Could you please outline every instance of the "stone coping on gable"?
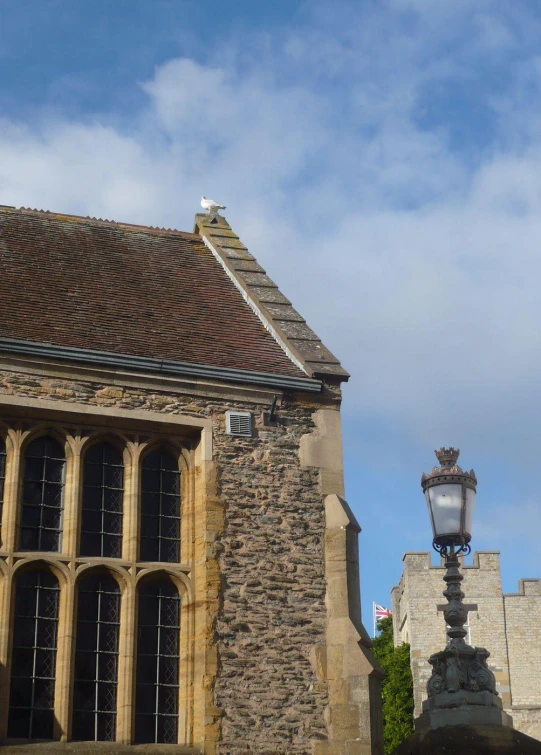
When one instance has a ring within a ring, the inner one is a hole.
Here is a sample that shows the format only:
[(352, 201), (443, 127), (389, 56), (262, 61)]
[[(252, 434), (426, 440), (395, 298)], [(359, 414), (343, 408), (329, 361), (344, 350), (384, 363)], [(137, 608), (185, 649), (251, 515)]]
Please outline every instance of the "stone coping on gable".
[(314, 331), (310, 329), (305, 320), (293, 307), (290, 301), (281, 292), (278, 287), (232, 230), (225, 218), (219, 215), (211, 217), (205, 214), (196, 214), (194, 231), (199, 234), (262, 322), (292, 361), (309, 376), (344, 381), (349, 380), (349, 374), (330, 350), (326, 348)]

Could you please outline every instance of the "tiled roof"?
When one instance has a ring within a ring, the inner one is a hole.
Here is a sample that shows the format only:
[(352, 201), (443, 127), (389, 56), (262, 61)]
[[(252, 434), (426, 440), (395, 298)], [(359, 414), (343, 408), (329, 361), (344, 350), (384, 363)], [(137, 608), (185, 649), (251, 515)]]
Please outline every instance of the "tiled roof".
[(0, 207), (0, 337), (84, 349), (305, 378), (306, 374), (290, 358), (257, 316), (199, 235), (29, 210)]

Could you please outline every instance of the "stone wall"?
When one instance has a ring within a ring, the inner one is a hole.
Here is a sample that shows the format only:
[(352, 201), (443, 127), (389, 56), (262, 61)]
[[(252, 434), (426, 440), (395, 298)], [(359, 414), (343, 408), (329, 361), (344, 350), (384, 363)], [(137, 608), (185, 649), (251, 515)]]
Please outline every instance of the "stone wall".
[[(331, 740), (328, 673), (318, 668), (314, 648), (325, 646), (327, 626), (325, 556), (325, 493), (341, 493), (341, 449), (336, 447), (337, 431), (339, 443), (339, 393), (330, 387), (322, 396), (306, 394), (280, 395), (277, 424), (266, 425), (261, 418), (276, 391), (215, 384), (122, 375), (81, 368), (68, 370), (64, 365), (37, 366), (30, 361), (19, 360), (0, 371), (0, 403), (3, 396), (67, 407), (79, 412), (85, 405), (112, 412), (119, 410), (143, 418), (147, 412), (203, 419), (212, 422), (212, 462), (196, 468), (195, 488), (204, 485), (206, 500), (198, 505), (205, 510), (196, 520), (195, 538), (200, 544), (195, 564), (195, 637), (205, 646), (195, 650), (196, 679), (202, 679), (202, 708), (195, 712), (195, 745), (207, 754), (311, 755), (316, 744)], [(253, 438), (235, 438), (225, 433), (225, 411), (232, 409), (252, 412), (256, 427)], [(377, 722), (377, 684), (364, 700), (345, 698), (358, 720), (372, 706), (372, 720)], [(298, 452), (308, 438), (316, 438), (319, 450), (328, 441), (334, 449), (319, 467), (310, 454)], [(365, 744), (359, 753), (379, 753), (379, 739), (372, 748), (369, 725), (363, 735)], [(359, 673), (367, 679), (374, 669), (367, 660)], [(197, 559), (204, 563), (198, 572)], [(321, 411), (328, 417), (321, 423)]]
[[(499, 552), (475, 552), (472, 565), (463, 565), (464, 580), (461, 587), (465, 594), (464, 603), (472, 606), (468, 615), (470, 645), (487, 648), (491, 654), (488, 663), (496, 677), (497, 687), (506, 711), (513, 717), (515, 727), (531, 736), (541, 737), (541, 674), (538, 670), (537, 657), (541, 641), (541, 580), (521, 580), (520, 591), (517, 595), (502, 595)], [(422, 701), (426, 696), (426, 683), (432, 672), (427, 657), (443, 648), (446, 642), (445, 625), (441, 609), (448, 601), (443, 597), (445, 566), (432, 566), (430, 553), (422, 552), (404, 554), (404, 569), (400, 584), (392, 590), (395, 643), (409, 642), (411, 646), (411, 662), (414, 685), (415, 717), (420, 714)]]
[(515, 727), (527, 734), (541, 740), (541, 669), (539, 663), (539, 654), (541, 647), (541, 579), (522, 579), (519, 583), (519, 592), (515, 594), (504, 594), (504, 601), (510, 673), (512, 706), (511, 711)]
[(298, 451), (301, 437), (312, 429), (311, 408), (290, 403), (280, 409), (280, 423), (276, 427), (260, 428), (255, 439), (241, 439), (216, 435), (216, 457), (221, 469), (221, 494), (225, 507), (225, 531), (218, 544), (223, 591), (223, 600), (217, 627), (220, 663), (216, 687), (216, 704), (224, 710), (221, 753), (306, 753), (311, 739), (327, 737), (322, 713), (327, 703), (327, 685), (316, 678), (310, 662), (310, 649), (325, 638), (324, 514), (317, 469), (300, 467)]

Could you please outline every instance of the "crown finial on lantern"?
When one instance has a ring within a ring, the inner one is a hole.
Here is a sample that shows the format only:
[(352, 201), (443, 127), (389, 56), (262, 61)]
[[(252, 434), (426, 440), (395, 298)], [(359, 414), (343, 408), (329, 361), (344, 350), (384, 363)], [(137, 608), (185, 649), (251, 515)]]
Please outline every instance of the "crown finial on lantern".
[(443, 467), (450, 467), (455, 466), (459, 457), (460, 450), (453, 447), (446, 448), (442, 447), (434, 452), (442, 468)]

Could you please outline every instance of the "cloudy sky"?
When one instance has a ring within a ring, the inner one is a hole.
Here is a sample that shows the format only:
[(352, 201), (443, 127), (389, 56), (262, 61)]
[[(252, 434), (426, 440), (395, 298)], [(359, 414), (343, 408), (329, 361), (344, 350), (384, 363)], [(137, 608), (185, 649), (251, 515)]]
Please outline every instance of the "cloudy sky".
[(461, 447), (463, 466), (474, 467), (479, 480), (473, 549), (500, 549), (505, 591), (516, 591), (518, 577), (541, 576), (541, 495), (538, 472), (541, 444), (541, 9), (538, 0), (322, 0), (276, 0), (272, 3), (173, 0), (0, 0), (0, 203), (189, 229), (202, 192), (229, 205), (226, 218), (351, 374), (343, 406), (347, 496), (363, 528), (361, 566), (365, 623), (370, 626), (372, 600), (388, 605), (390, 588), (399, 580), (404, 550), (429, 550), (431, 535), (419, 481), (435, 460), (431, 451), (443, 444)]

